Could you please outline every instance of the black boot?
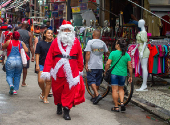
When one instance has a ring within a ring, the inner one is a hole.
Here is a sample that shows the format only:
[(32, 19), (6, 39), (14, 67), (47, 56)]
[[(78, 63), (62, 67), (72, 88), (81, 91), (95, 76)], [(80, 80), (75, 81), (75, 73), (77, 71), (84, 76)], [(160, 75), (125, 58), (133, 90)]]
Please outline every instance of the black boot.
[(62, 106), (63, 105), (59, 104), (57, 106), (57, 114), (60, 115), (62, 114)]
[(64, 109), (64, 113), (63, 118), (66, 120), (71, 120), (71, 118), (69, 114), (70, 109), (66, 107), (64, 107), (63, 111)]

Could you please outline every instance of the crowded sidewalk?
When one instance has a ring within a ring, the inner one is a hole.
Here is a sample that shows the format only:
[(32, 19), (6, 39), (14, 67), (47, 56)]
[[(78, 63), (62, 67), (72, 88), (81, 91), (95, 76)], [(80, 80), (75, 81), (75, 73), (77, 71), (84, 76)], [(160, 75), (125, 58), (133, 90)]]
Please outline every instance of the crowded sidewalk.
[[(105, 125), (103, 124), (112, 125), (137, 125), (136, 122), (139, 125), (167, 125), (167, 123), (156, 117), (136, 106), (130, 103), (128, 105), (126, 113), (115, 113), (110, 111), (110, 107), (113, 105), (111, 95), (109, 95), (105, 98), (97, 105), (93, 105), (90, 101), (90, 95), (86, 92), (85, 96), (87, 100), (82, 105), (75, 106), (71, 112), (72, 120), (70, 121), (65, 121), (62, 117), (57, 115), (55, 111), (56, 107), (54, 104), (53, 97), (49, 98), (49, 104), (45, 104), (38, 98), (41, 91), (38, 85), (37, 80), (37, 76), (34, 72), (34, 66), (35, 66), (33, 62), (31, 62), (30, 67), (28, 71), (28, 76), (25, 82), (29, 85), (26, 87), (21, 87), (21, 81), (20, 84), (20, 88), (18, 92), (18, 95), (14, 95), (10, 96), (8, 92), (9, 87), (6, 81), (6, 73), (0, 70), (0, 101), (0, 125), (10, 125), (14, 124), (23, 125), (60, 125), (97, 125)], [(156, 119), (157, 121), (146, 118), (148, 116)], [(2, 69), (2, 66), (0, 62), (0, 69)]]

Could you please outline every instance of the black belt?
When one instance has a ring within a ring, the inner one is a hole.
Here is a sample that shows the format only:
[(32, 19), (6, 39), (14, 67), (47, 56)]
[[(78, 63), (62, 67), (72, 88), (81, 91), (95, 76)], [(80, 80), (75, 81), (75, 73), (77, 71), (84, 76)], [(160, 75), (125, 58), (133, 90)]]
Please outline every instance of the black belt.
[(77, 59), (77, 56), (73, 56), (65, 55), (55, 55), (57, 56), (53, 56), (56, 57), (62, 58), (73, 59)]

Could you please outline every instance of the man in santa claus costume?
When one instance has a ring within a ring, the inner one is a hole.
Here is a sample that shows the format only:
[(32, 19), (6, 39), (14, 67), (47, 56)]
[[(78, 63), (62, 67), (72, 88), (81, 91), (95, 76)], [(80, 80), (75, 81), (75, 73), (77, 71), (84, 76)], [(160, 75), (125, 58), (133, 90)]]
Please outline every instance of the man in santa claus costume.
[[(62, 114), (62, 108), (63, 106), (64, 113), (63, 118), (66, 120), (71, 120), (69, 113), (69, 112), (73, 105), (78, 104), (79, 104), (85, 101), (84, 96), (84, 94), (80, 95), (82, 96), (81, 100), (76, 100), (75, 97), (77, 94), (78, 87), (82, 82), (84, 80), (80, 79), (83, 78), (79, 75), (82, 74), (83, 68), (83, 59), (82, 52), (79, 40), (75, 37), (74, 27), (70, 24), (72, 23), (64, 20), (62, 24), (59, 28), (59, 33), (56, 39), (53, 41), (46, 57), (44, 68), (41, 77), (45, 79), (52, 79), (52, 89), (54, 98), (54, 102), (57, 107), (57, 114), (60, 115)], [(85, 89), (84, 92), (85, 94)]]

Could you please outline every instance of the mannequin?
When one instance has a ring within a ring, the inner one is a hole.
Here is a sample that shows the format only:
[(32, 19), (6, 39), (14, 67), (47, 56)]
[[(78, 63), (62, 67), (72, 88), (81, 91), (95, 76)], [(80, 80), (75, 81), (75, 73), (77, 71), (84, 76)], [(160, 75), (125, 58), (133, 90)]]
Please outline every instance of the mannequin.
[(141, 87), (139, 88), (141, 89), (136, 89), (136, 91), (148, 91), (147, 88), (147, 83), (148, 71), (147, 66), (148, 68), (148, 60), (150, 52), (146, 45), (147, 39), (147, 33), (145, 29), (145, 22), (142, 18), (140, 21), (139, 19), (138, 26), (138, 27), (142, 29), (141, 30), (137, 35), (136, 37), (137, 41), (137, 46), (132, 50), (131, 55), (134, 55), (137, 48), (138, 48), (140, 56), (139, 54), (139, 56), (142, 68), (143, 74), (143, 82)]
[(82, 21), (83, 27), (86, 27), (86, 20), (84, 18)]
[(111, 37), (111, 27), (110, 29), (108, 20), (105, 20), (104, 23), (104, 27), (101, 31), (101, 35), (104, 36)]

